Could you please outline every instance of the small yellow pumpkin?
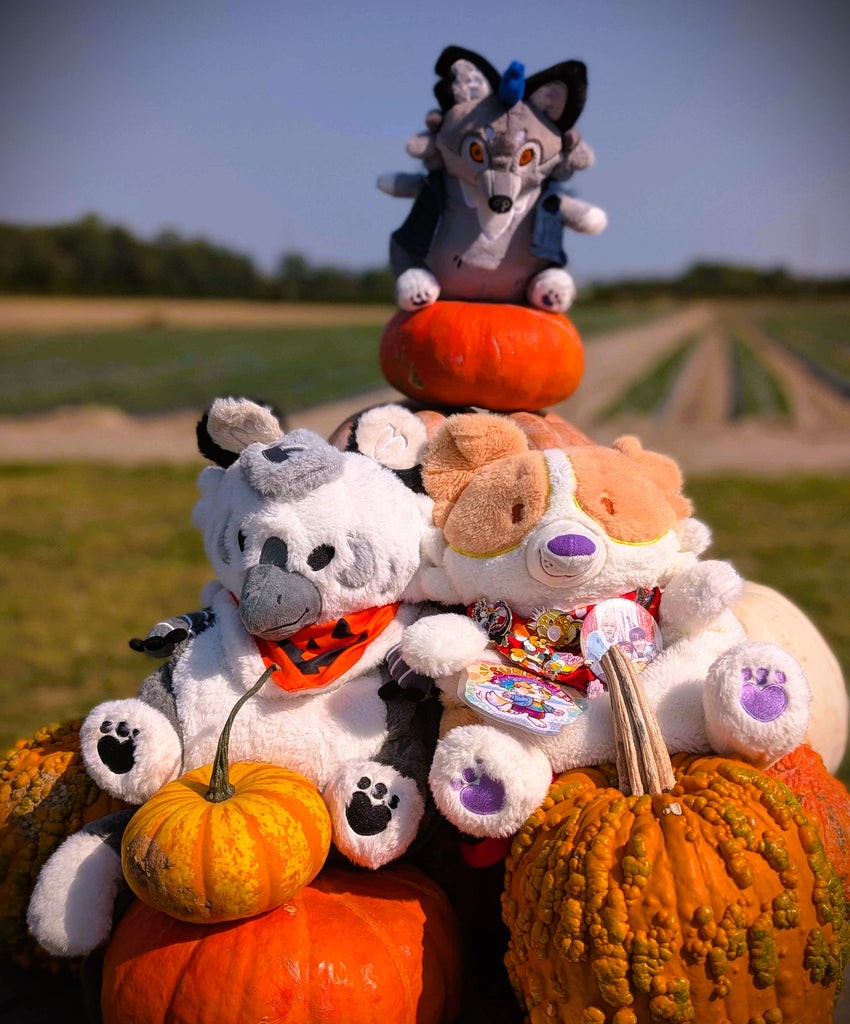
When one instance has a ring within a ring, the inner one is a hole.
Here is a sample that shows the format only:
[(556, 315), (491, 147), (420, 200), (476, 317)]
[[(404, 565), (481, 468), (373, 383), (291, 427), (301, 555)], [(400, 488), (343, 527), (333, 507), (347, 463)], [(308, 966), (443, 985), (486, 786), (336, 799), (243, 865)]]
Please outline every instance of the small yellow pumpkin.
[(195, 769), (161, 788), (132, 818), (122, 839), (122, 866), (129, 886), (142, 901), (183, 921), (199, 923), (220, 922), (255, 916), (282, 905), (320, 872), (329, 851), (332, 823), (318, 789), (305, 778), (288, 769), (256, 762), (239, 762), (227, 768), (230, 727), (241, 705), (261, 687), (276, 666), (271, 666), (235, 705), (223, 729), (213, 765)]

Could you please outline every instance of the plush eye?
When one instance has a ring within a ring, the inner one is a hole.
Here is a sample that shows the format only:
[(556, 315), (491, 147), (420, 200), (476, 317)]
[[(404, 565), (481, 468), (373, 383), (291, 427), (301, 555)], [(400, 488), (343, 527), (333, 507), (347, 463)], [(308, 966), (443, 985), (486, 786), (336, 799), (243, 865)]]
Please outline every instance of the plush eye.
[(481, 164), (484, 160), (484, 150), (482, 145), (477, 142), (472, 142), (469, 148), (469, 154), (473, 161)]
[(522, 151), (519, 158), (519, 165), (524, 166), (530, 163), (534, 156), (534, 151), (530, 146)]
[(246, 536), (244, 532), (240, 530), (237, 536), (237, 541), (240, 552), (244, 552), (246, 545)]
[(525, 516), (525, 505), (521, 501), (512, 506), (511, 512), (512, 522), (516, 524), (521, 522)]
[(613, 515), (615, 510), (613, 501), (608, 497), (603, 496), (601, 499), (601, 503), (604, 508), (609, 515)]
[(308, 566), (316, 572), (328, 565), (334, 557), (335, 553), (334, 546), (327, 544), (323, 544), (314, 548), (310, 553), (307, 559)]

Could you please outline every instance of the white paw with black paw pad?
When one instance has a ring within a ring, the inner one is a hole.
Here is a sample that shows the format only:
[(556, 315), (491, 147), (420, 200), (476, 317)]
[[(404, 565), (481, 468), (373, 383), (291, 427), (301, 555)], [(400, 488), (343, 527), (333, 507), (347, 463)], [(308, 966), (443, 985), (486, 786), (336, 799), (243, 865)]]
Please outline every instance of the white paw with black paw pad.
[(783, 647), (763, 642), (748, 642), (732, 648), (715, 661), (709, 670), (703, 697), (707, 733), (713, 748), (720, 753), (743, 757), (760, 767), (767, 767), (803, 742), (809, 721), (809, 708), (812, 697), (808, 681), (800, 665)]
[(326, 786), (323, 795), (332, 818), (334, 843), (353, 862), (369, 868), (377, 868), (401, 855), (415, 836), (424, 811), (424, 801), (414, 780), (401, 775), (391, 767), (372, 761), (344, 767)]
[(81, 752), (88, 772), (102, 789), (131, 803), (142, 803), (167, 782), (179, 774), (182, 755), (180, 740), (167, 718), (155, 708), (137, 699), (131, 699), (106, 702), (94, 708), (84, 722), (80, 732)]
[(423, 268), (410, 268), (402, 273), (396, 281), (396, 298), (398, 306), (404, 311), (412, 311), (432, 305), (438, 299), (440, 292), (440, 286), (437, 280), (431, 272)]
[(527, 296), (529, 303), (536, 308), (555, 313), (565, 313), (571, 305), (576, 295), (576, 287), (570, 274), (559, 268), (548, 268), (535, 276), (528, 285)]

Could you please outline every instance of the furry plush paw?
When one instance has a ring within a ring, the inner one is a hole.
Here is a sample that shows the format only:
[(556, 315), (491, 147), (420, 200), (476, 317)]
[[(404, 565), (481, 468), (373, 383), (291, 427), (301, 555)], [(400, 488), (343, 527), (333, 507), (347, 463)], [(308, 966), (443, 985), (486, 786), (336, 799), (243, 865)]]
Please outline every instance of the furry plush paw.
[(527, 290), (527, 297), (530, 304), (536, 308), (555, 313), (565, 313), (571, 305), (576, 295), (576, 289), (572, 277), (564, 270), (552, 267), (545, 270), (536, 275), (529, 284)]
[(424, 810), (424, 800), (413, 780), (400, 774), (393, 767), (373, 762), (345, 766), (325, 787), (323, 795), (331, 816), (333, 828), (333, 840), (338, 849), (356, 864), (373, 869), (380, 867), (404, 853), (416, 835)]
[(406, 311), (412, 311), (429, 306), (436, 302), (440, 293), (440, 286), (436, 278), (427, 269), (414, 267), (403, 272), (396, 281), (396, 300), (399, 307)]
[(681, 635), (699, 632), (731, 607), (740, 597), (743, 587), (743, 580), (731, 564), (716, 560), (706, 560), (695, 564), (674, 576), (664, 590), (660, 608), (662, 630)]
[(115, 898), (123, 879), (120, 855), (102, 836), (84, 830), (67, 838), (45, 864), (40, 873), (31, 898), (27, 915), (29, 929), (40, 945), (52, 955), (67, 957), (83, 955), (106, 942), (111, 932)]
[(493, 727), (472, 725), (455, 728), (438, 743), (429, 778), (430, 787), (439, 810), (463, 832), (476, 836), (508, 836), (517, 831), (527, 818), (542, 802), (546, 795), (552, 776), (548, 761), (539, 749)]
[(802, 743), (808, 726), (811, 691), (803, 670), (793, 657), (781, 647), (763, 642), (749, 642), (730, 649), (714, 662), (709, 671), (703, 695), (706, 730), (712, 746), (718, 753), (742, 757), (761, 767), (768, 766)]
[(155, 708), (135, 698), (106, 702), (94, 708), (84, 722), (80, 732), (81, 752), (88, 772), (102, 789), (131, 803), (141, 804), (163, 785), (179, 774), (182, 755), (180, 740), (167, 718)]
[(589, 234), (598, 234), (606, 229), (608, 222), (607, 214), (600, 208), (591, 205), (575, 227), (579, 232)]
[(438, 681), (463, 669), (471, 662), (482, 656), (488, 648), (489, 642), (483, 631), (466, 616), (451, 613), (423, 617), (404, 630), (400, 646), (401, 655), (408, 666), (418, 672)]

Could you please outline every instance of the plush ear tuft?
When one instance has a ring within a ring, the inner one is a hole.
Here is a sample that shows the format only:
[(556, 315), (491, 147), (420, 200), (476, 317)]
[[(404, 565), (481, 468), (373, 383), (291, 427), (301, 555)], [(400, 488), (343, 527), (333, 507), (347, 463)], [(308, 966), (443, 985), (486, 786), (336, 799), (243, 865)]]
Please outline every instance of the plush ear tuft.
[(482, 99), (498, 90), (501, 76), (489, 62), (474, 52), (455, 46), (449, 46), (442, 52), (435, 65), (435, 73), (441, 78), (433, 88), (443, 114), (456, 104)]
[(613, 442), (612, 447), (640, 465), (642, 470), (663, 493), (678, 519), (689, 517), (693, 509), (690, 502), (682, 493), (683, 481), (681, 471), (677, 463), (670, 457), (643, 449), (640, 439), (632, 436), (626, 436)]
[(218, 398), (212, 403), (197, 427), (198, 445), (202, 455), (224, 468), (235, 462), (239, 454), (252, 443), (271, 443), (279, 438), (283, 433), (279, 420), (271, 408), (244, 398)]
[(561, 63), (528, 78), (526, 82), (525, 101), (553, 122), (564, 132), (571, 128), (581, 114), (586, 100), (587, 88), (587, 70), (585, 64), (580, 61), (572, 60)]
[(529, 447), (527, 436), (521, 428), (509, 418), (488, 412), (451, 415), (437, 432), (427, 449), (422, 474), (426, 491), (435, 501), (433, 520), (439, 527), (444, 523), (452, 506), (475, 474), (485, 465), (527, 451)]

